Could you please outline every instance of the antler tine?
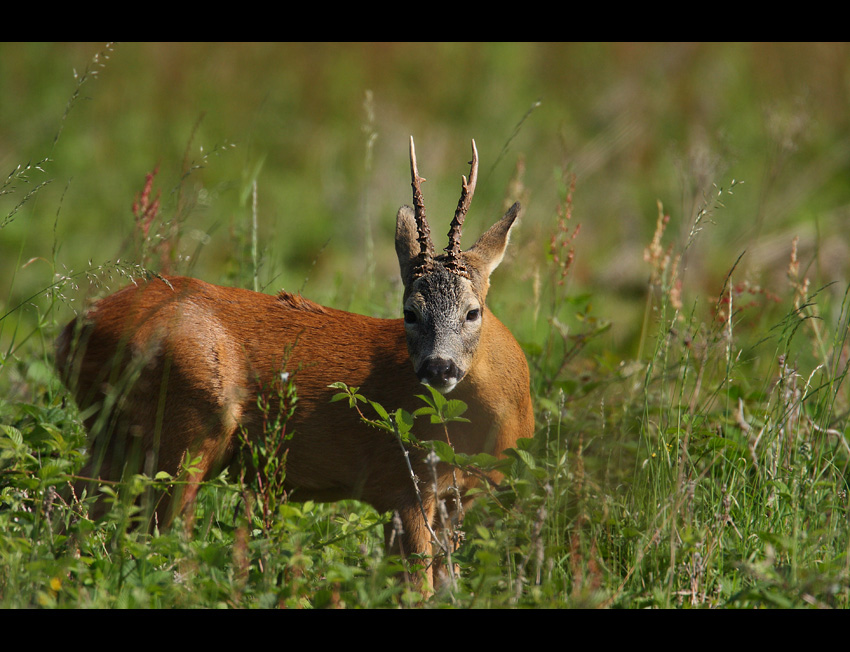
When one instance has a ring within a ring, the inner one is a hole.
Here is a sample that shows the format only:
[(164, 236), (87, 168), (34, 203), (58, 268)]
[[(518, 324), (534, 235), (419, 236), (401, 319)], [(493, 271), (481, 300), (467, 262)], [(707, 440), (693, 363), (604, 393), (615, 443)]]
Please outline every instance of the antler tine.
[(413, 136), (410, 136), (410, 159), (415, 223), (416, 224), (420, 249), (418, 256), (418, 261), (414, 269), (414, 276), (420, 276), (430, 270), (434, 252), (433, 244), (430, 235), (430, 229), (426, 217), (423, 197), (421, 190), (421, 182), (426, 180), (418, 175)]
[(478, 170), (478, 154), (474, 139), (472, 139), (472, 160), (469, 180), (462, 175), (462, 190), (458, 205), (448, 233), (449, 243), (445, 249), (448, 260), (446, 266), (454, 272), (468, 277), (467, 271), (460, 259), (460, 242), (462, 231), (462, 226), (472, 200), (477, 182)]

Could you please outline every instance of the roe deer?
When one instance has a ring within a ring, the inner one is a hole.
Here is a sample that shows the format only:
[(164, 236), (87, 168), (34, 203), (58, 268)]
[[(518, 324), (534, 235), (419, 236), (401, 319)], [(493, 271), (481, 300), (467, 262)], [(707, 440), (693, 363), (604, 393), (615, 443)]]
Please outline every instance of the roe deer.
[[(329, 402), (337, 391), (328, 385), (340, 380), (388, 409), (416, 410), (422, 382), (467, 403), (469, 422), (449, 422), (448, 433), (456, 452), (499, 454), (522, 437), (532, 437), (534, 427), (527, 361), (512, 334), (485, 306), (490, 275), (501, 261), (520, 207), (517, 203), (468, 250), (460, 250), (461, 228), (476, 186), (478, 160), (474, 140), (470, 178), (462, 177), (463, 186), (444, 255), (435, 256), (425, 213), (412, 136), (410, 158), (414, 208), (403, 206), (398, 210), (395, 243), (403, 285), (403, 319), (381, 319), (327, 308), (285, 291), (273, 296), (241, 289), (220, 287), (187, 277), (157, 277), (125, 288), (97, 302), (85, 315), (69, 323), (57, 340), (57, 367), (86, 417), (91, 457), (81, 476), (114, 481), (129, 473), (165, 471), (176, 476), (185, 455), (200, 456), (200, 473), (156, 509), (161, 525), (178, 515), (189, 517), (199, 484), (239, 458), (240, 431), (254, 438), (264, 425), (257, 395), (276, 384), (284, 368), (293, 372), (298, 402), (289, 423), (284, 486), (294, 500), (331, 501), (354, 498), (399, 515), (403, 533), (396, 538), (388, 525), (385, 536), (402, 555), (430, 554), (438, 500), (449, 497), (455, 476), (461, 492), (476, 484), (476, 479), (439, 463), (436, 484), (421, 449), (410, 447), (410, 463), (421, 487), (418, 496), (396, 437), (366, 425), (344, 402)], [(420, 440), (447, 438), (444, 427), (417, 421), (413, 430)]]

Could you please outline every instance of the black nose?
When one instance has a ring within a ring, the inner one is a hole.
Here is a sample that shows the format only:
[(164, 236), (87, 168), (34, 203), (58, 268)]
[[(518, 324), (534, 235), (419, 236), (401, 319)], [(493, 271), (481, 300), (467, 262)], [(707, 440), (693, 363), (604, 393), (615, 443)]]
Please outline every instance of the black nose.
[(460, 371), (457, 366), (453, 361), (440, 358), (432, 358), (424, 362), (420, 367), (417, 374), (421, 382), (434, 386), (436, 388), (455, 382), (459, 381)]

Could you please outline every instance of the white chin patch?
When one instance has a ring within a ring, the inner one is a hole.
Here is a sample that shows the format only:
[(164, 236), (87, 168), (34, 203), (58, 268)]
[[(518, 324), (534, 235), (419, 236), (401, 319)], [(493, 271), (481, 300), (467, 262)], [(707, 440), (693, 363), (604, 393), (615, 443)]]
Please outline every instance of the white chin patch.
[(424, 385), (428, 385), (432, 387), (438, 391), (443, 394), (447, 394), (451, 392), (457, 385), (459, 381), (454, 379), (442, 384), (432, 383), (422, 379), (421, 383)]

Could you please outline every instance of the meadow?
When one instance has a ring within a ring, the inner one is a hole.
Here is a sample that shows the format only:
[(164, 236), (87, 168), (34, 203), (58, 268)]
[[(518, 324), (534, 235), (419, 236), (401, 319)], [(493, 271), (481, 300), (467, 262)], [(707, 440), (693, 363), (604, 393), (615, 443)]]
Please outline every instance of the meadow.
[[(850, 47), (846, 44), (315, 44), (1, 44), (0, 53), (0, 607), (83, 608), (450, 607), (463, 608), (841, 608), (850, 605), (848, 328), (850, 324)], [(411, 200), (407, 145), (414, 135), (432, 225), (451, 219), (473, 137), (482, 161), (478, 187), (466, 224), (467, 245), (517, 200), (524, 206), (507, 255), (493, 277), (487, 305), (513, 331), (529, 361), (537, 433), (510, 452), (504, 482), (484, 489), (464, 519), (455, 579), (447, 590), (429, 598), (399, 578), (400, 561), (383, 551), (382, 525), (389, 517), (355, 501), (321, 504), (290, 502), (275, 483), (259, 486), (225, 472), (202, 490), (193, 532), (133, 528), (141, 513), (129, 498), (167, 491), (172, 478), (138, 476), (124, 485), (103, 487), (115, 506), (101, 521), (89, 519), (91, 496), (67, 495), (87, 453), (81, 415), (53, 369), (53, 343), (61, 328), (90, 302), (149, 272), (181, 274), (270, 293), (286, 288), (325, 305), (382, 317), (400, 316), (401, 286), (393, 243), (396, 209)]]

